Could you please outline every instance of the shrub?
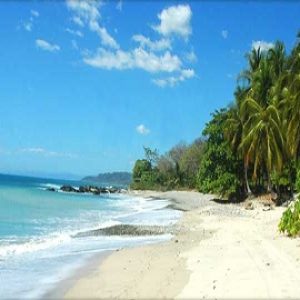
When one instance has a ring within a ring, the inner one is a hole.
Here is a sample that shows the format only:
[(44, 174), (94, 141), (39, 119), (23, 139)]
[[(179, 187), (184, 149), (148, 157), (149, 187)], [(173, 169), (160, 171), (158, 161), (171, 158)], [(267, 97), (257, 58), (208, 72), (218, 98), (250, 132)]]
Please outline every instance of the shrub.
[(300, 191), (300, 167), (297, 173), (296, 182), (296, 188), (299, 193)]
[(279, 225), (279, 231), (285, 233), (285, 232), (290, 236), (294, 237), (300, 234), (300, 197), (283, 213)]

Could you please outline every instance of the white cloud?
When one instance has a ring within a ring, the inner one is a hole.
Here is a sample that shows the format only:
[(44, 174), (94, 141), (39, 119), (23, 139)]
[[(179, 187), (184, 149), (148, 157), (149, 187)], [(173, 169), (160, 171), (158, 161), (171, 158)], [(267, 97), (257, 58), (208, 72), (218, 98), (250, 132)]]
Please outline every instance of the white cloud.
[(33, 28), (34, 22), (34, 18), (40, 17), (39, 16), (39, 12), (34, 10), (30, 10), (31, 16), (28, 21), (24, 22), (22, 22), (22, 25), (25, 30), (29, 32), (31, 32)]
[(57, 44), (52, 44), (46, 41), (41, 39), (37, 39), (36, 42), (36, 46), (41, 49), (46, 51), (55, 52), (60, 50), (60, 46), (56, 45)]
[(191, 51), (187, 53), (186, 53), (185, 57), (188, 62), (193, 63), (197, 62), (198, 59), (194, 51), (193, 50)]
[(252, 49), (258, 50), (260, 47), (261, 52), (264, 52), (269, 50), (270, 49), (274, 47), (274, 44), (270, 42), (266, 42), (266, 41), (261, 40), (259, 41), (252, 41)]
[(148, 135), (150, 132), (150, 131), (147, 127), (146, 128), (144, 124), (141, 124), (136, 127), (136, 131), (140, 134), (144, 135)]
[(119, 0), (116, 6), (116, 9), (120, 11), (122, 11), (123, 4), (122, 0)]
[(78, 30), (74, 30), (67, 28), (66, 31), (67, 32), (71, 34), (76, 36), (83, 37), (83, 33), (82, 32)]
[(118, 44), (115, 40), (107, 31), (106, 28), (99, 25), (99, 20), (101, 16), (99, 9), (102, 3), (100, 1), (92, 0), (86, 1), (88, 0), (67, 0), (67, 5), (69, 9), (75, 13), (75, 16), (73, 17), (73, 21), (80, 26), (87, 25), (92, 32), (96, 32), (100, 38), (102, 45), (117, 49), (120, 48)]
[(77, 155), (70, 153), (62, 153), (54, 151), (50, 151), (41, 147), (38, 147), (34, 148), (24, 148), (19, 150), (18, 152), (31, 154), (47, 156), (48, 157), (61, 157), (74, 158), (78, 157)]
[(94, 20), (91, 20), (89, 23), (89, 27), (91, 31), (93, 31), (97, 33), (101, 40), (103, 45), (108, 46), (115, 49), (118, 49), (119, 47), (118, 43), (115, 40), (107, 31), (106, 28), (100, 26), (98, 22)]
[(84, 24), (80, 17), (76, 16), (75, 15), (72, 19), (72, 21), (76, 24), (81, 27), (84, 27)]
[(229, 32), (226, 30), (222, 30), (221, 33), (222, 37), (225, 39), (227, 39)]
[(189, 5), (178, 5), (176, 6), (172, 6), (168, 8), (163, 10), (158, 16), (159, 20), (160, 20), (160, 24), (156, 26), (153, 26), (153, 30), (154, 29), (164, 36), (170, 36), (171, 34), (175, 34), (187, 39), (192, 32), (190, 23), (192, 15), (191, 9)]
[(80, 49), (79, 48), (77, 43), (76, 40), (71, 40), (72, 48), (76, 50)]
[(45, 149), (41, 148), (24, 148), (20, 150), (20, 152), (35, 153), (45, 153), (46, 151)]
[(195, 75), (195, 73), (193, 69), (183, 69), (178, 76), (172, 76), (162, 79), (153, 79), (152, 82), (158, 86), (161, 87), (167, 87), (165, 86), (173, 87), (179, 83), (184, 81), (187, 79), (193, 78)]
[(120, 50), (112, 51), (108, 51), (102, 48), (99, 48), (97, 53), (93, 56), (88, 56), (83, 59), (85, 63), (94, 67), (108, 69), (117, 69), (121, 70), (126, 69), (131, 69), (135, 68), (142, 69), (148, 72), (154, 73), (159, 72), (173, 72), (179, 70), (181, 66), (181, 61), (176, 55), (172, 55), (168, 50), (163, 55), (159, 56), (151, 52), (147, 52), (147, 51), (141, 48), (136, 48), (131, 51), (124, 51)]
[(33, 24), (30, 22), (25, 22), (23, 25), (25, 30), (29, 32), (33, 31), (32, 30)]
[(35, 10), (31, 10), (31, 15), (34, 17), (39, 17), (39, 12)]
[(99, 18), (100, 14), (98, 8), (100, 6), (100, 2), (93, 0), (88, 0), (90, 1), (84, 0), (67, 0), (67, 4), (68, 8), (77, 13), (78, 17), (85, 20), (87, 22), (91, 20), (95, 20)]
[(171, 43), (169, 39), (162, 38), (162, 39), (156, 41), (152, 41), (148, 38), (144, 36), (139, 34), (140, 35), (134, 35), (132, 38), (134, 41), (139, 43), (141, 47), (148, 47), (150, 50), (155, 51), (159, 51), (169, 49), (171, 49)]
[[(158, 15), (160, 22), (156, 26), (152, 26), (161, 36), (156, 41), (150, 38), (141, 34), (132, 35), (132, 40), (139, 44), (138, 46), (124, 50), (108, 32), (102, 23), (102, 17), (100, 13), (102, 2), (94, 0), (67, 0), (67, 6), (73, 14), (72, 21), (81, 27), (85, 27), (99, 35), (102, 46), (95, 52), (91, 52), (88, 48), (81, 51), (84, 63), (96, 68), (111, 70), (113, 69), (117, 70), (140, 69), (150, 73), (168, 73), (168, 78), (154, 79), (153, 82), (160, 86), (173, 86), (180, 82), (184, 81), (195, 76), (194, 70), (185, 68), (182, 62), (178, 55), (171, 52), (172, 48), (172, 35), (177, 35), (183, 38), (187, 41), (192, 31), (190, 21), (191, 23), (192, 12), (189, 5), (182, 5), (172, 6), (161, 11)], [(192, 50), (187, 55), (183, 57), (184, 61), (189, 63), (197, 61), (197, 57)], [(79, 49), (75, 40), (71, 41), (73, 49)], [(122, 0), (119, 0), (116, 9), (122, 9)], [(76, 35), (76, 30), (67, 29), (68, 32)]]

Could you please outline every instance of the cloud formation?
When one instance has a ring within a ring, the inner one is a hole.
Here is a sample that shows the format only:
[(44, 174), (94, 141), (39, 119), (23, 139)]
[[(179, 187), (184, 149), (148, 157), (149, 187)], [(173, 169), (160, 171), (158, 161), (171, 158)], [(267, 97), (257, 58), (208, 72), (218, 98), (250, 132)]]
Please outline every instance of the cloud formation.
[(23, 27), (26, 31), (31, 32), (33, 28), (34, 20), (34, 19), (39, 17), (39, 12), (35, 10), (31, 10), (30, 12), (31, 16), (28, 21), (23, 22)]
[(150, 129), (147, 128), (147, 126), (146, 128), (144, 124), (141, 124), (137, 126), (136, 129), (137, 132), (142, 135), (148, 135), (150, 133)]
[(229, 34), (227, 30), (223, 30), (222, 29), (221, 34), (224, 39), (227, 39), (228, 35)]
[(83, 22), (79, 16), (74, 16), (72, 19), (73, 22), (77, 25), (81, 27), (84, 27), (84, 23)]
[(113, 52), (100, 48), (95, 55), (85, 57), (84, 60), (85, 63), (94, 67), (108, 69), (116, 69), (120, 70), (138, 68), (146, 71), (151, 73), (164, 72), (172, 72), (176, 71), (180, 69), (182, 63), (178, 56), (172, 54), (168, 51), (161, 55), (157, 55), (152, 52), (148, 52), (141, 48), (136, 48), (131, 51), (127, 51), (117, 50)]
[(34, 17), (39, 17), (39, 12), (35, 10), (31, 10), (31, 15)]
[(162, 39), (155, 41), (151, 41), (150, 38), (144, 36), (144, 35), (139, 34), (137, 35), (133, 35), (132, 39), (136, 42), (139, 43), (142, 48), (147, 48), (153, 51), (160, 51), (168, 49), (170, 50), (171, 48), (171, 43), (169, 39), (162, 38)]
[(32, 30), (33, 25), (32, 22), (24, 22), (23, 25), (24, 29), (29, 32), (33, 31)]
[(32, 154), (36, 155), (40, 155), (48, 157), (61, 157), (72, 158), (76, 158), (77, 156), (77, 155), (70, 153), (62, 153), (54, 151), (50, 151), (41, 147), (35, 147), (31, 148), (24, 148), (19, 150), (18, 152)]
[(75, 36), (82, 37), (83, 37), (83, 33), (82, 32), (78, 30), (74, 30), (67, 28), (66, 27), (66, 32), (67, 32)]
[[(100, 38), (101, 46), (95, 51), (86, 50), (81, 52), (84, 63), (92, 67), (109, 70), (119, 70), (140, 69), (153, 74), (160, 73), (168, 73), (169, 77), (165, 78), (154, 79), (153, 82), (159, 86), (173, 86), (190, 78), (194, 77), (195, 73), (193, 69), (187, 69), (178, 55), (173, 53), (172, 45), (173, 37), (178, 36), (186, 41), (192, 32), (191, 23), (192, 12), (189, 5), (179, 5), (171, 6), (163, 10), (158, 14), (159, 24), (151, 27), (156, 35), (160, 35), (158, 39), (152, 39), (142, 34), (136, 34), (132, 36), (132, 40), (138, 44), (134, 48), (122, 49), (116, 40), (110, 35), (105, 27), (100, 23), (101, 17), (100, 10), (103, 3), (93, 0), (67, 0), (67, 7), (73, 14), (72, 21), (80, 27), (86, 27), (91, 31), (97, 33)], [(188, 56), (183, 58), (185, 62), (191, 63), (196, 62), (197, 58), (192, 50)], [(80, 36), (80, 31), (75, 31), (67, 28), (68, 33)], [(78, 50), (78, 44), (72, 41), (72, 47)], [(120, 7), (122, 2), (119, 2)]]
[(259, 41), (252, 41), (252, 49), (258, 50), (260, 48), (261, 51), (263, 52), (267, 51), (275, 46), (274, 45), (274, 44), (270, 42), (268, 42), (261, 40), (257, 40)]
[(179, 83), (191, 78), (195, 77), (195, 73), (193, 69), (184, 69), (182, 70), (181, 70), (180, 74), (176, 76), (172, 76), (165, 78), (157, 79), (153, 79), (152, 82), (158, 86), (163, 88), (168, 86), (173, 87)]
[(191, 51), (187, 53), (186, 53), (185, 57), (188, 62), (193, 63), (197, 62), (198, 59), (194, 51), (193, 50)]
[(48, 42), (45, 40), (41, 39), (37, 39), (36, 42), (36, 46), (41, 49), (47, 51), (52, 52), (56, 52), (60, 50), (60, 46), (56, 45), (57, 44), (52, 44)]
[(179, 5), (175, 6), (172, 6), (163, 10), (158, 16), (160, 24), (152, 28), (164, 36), (169, 36), (173, 34), (177, 35), (187, 40), (192, 31), (191, 25), (190, 23), (192, 15), (191, 9), (189, 5)]
[(99, 25), (99, 20), (101, 16), (99, 9), (101, 5), (101, 2), (93, 0), (67, 0), (67, 6), (75, 15), (72, 20), (78, 25), (82, 27), (87, 26), (93, 32), (97, 33), (100, 39), (103, 46), (110, 47), (114, 49), (118, 49), (119, 47), (118, 43), (115, 40), (107, 31), (105, 27)]

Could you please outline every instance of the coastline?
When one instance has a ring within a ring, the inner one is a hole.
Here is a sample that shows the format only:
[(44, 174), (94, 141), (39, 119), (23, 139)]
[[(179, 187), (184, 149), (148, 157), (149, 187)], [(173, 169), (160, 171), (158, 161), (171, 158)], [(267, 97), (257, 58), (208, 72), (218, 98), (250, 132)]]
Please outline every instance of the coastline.
[(277, 232), (277, 224), (284, 208), (277, 208), (266, 210), (262, 204), (257, 203), (254, 210), (245, 210), (245, 204), (219, 204), (211, 201), (214, 197), (210, 195), (203, 195), (196, 192), (159, 192), (147, 191), (130, 193), (137, 196), (170, 199), (175, 209), (185, 211), (176, 225), (176, 233), (171, 240), (144, 246), (123, 249), (113, 252), (95, 266), (89, 273), (79, 274), (71, 287), (64, 295), (65, 299), (80, 298), (119, 298), (123, 299), (150, 298), (282, 298), (290, 297), (297, 298), (300, 294), (299, 282), (300, 278), (300, 239), (291, 240)]
[(42, 295), (41, 299), (61, 299), (76, 283), (79, 280), (83, 277), (89, 276), (93, 272), (97, 266), (103, 262), (106, 258), (114, 252), (113, 250), (105, 250), (101, 252), (93, 255), (92, 255), (89, 260), (85, 262), (70, 273), (70, 275), (54, 285), (52, 288)]

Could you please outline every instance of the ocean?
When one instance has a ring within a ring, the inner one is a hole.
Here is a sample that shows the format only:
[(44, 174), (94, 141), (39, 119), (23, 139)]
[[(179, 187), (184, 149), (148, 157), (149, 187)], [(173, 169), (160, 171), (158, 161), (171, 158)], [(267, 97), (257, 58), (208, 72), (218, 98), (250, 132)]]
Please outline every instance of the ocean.
[[(181, 212), (167, 208), (168, 200), (153, 200), (121, 194), (97, 195), (57, 192), (48, 191), (47, 188), (52, 187), (58, 188), (65, 183), (76, 187), (83, 184), (79, 182), (5, 175), (0, 175), (0, 299), (17, 298), (39, 298), (55, 287), (57, 283), (68, 277), (78, 268), (85, 264), (94, 254), (109, 250), (156, 242), (169, 239), (171, 235), (129, 237), (125, 236), (97, 236), (88, 234), (91, 230), (108, 227), (119, 224), (148, 225), (168, 225), (173, 224), (179, 219)], [(81, 237), (74, 237), (79, 233), (87, 233), (78, 235)]]

